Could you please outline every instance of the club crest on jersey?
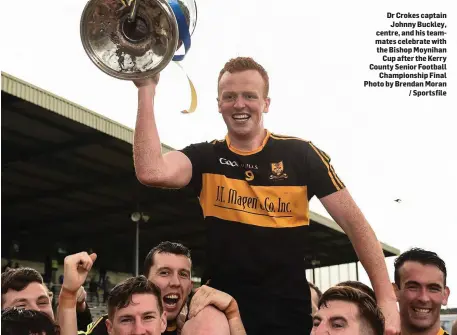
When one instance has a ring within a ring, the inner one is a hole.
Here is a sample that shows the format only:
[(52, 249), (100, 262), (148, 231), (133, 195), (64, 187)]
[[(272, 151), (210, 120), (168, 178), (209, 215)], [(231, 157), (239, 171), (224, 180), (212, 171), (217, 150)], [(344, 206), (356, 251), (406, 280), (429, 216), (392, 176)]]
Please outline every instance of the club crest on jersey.
[(285, 173), (284, 172), (284, 166), (283, 161), (281, 161), (277, 163), (271, 163), (271, 167), (272, 173), (269, 178), (272, 180), (278, 180), (287, 179), (288, 177), (289, 176)]

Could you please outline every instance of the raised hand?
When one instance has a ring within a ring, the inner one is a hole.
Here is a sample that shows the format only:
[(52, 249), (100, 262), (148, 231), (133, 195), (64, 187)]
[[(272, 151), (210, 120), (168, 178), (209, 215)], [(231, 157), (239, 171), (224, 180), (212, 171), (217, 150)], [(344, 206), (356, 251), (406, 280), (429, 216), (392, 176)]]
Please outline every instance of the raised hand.
[(76, 293), (84, 283), (93, 265), (93, 264), (97, 257), (97, 255), (93, 252), (90, 256), (87, 252), (82, 252), (67, 256), (64, 261), (64, 279), (63, 283), (62, 288), (70, 292)]
[(401, 327), (400, 321), (400, 317), (396, 303), (397, 302), (393, 301), (388, 303), (384, 303), (380, 302), (379, 305), (385, 318), (385, 330), (384, 335), (400, 335)]
[(159, 73), (154, 76), (150, 78), (134, 80), (133, 81), (137, 88), (139, 88), (147, 86), (157, 86), (160, 77), (160, 73)]
[(196, 316), (201, 310), (207, 306), (212, 305), (214, 306), (226, 314), (228, 320), (239, 315), (238, 308), (237, 304), (233, 297), (226, 293), (215, 289), (205, 285), (202, 285), (196, 292), (192, 299), (190, 306), (189, 314), (189, 318)]

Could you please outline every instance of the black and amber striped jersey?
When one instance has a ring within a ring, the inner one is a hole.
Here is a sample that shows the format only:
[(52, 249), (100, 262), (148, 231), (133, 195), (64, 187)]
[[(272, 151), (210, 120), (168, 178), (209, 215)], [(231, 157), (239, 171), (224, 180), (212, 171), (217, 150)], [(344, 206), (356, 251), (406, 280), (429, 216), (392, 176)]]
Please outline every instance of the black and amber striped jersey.
[(88, 326), (86, 331), (78, 331), (78, 335), (108, 335), (108, 333), (106, 325), (106, 320), (108, 319), (108, 315), (105, 315), (101, 316), (95, 321), (88, 325)]
[(244, 152), (232, 147), (228, 136), (223, 140), (190, 145), (182, 150), (192, 163), (192, 179), (188, 185), (199, 198), (208, 232), (207, 241), (208, 269), (212, 286), (230, 293), (236, 291), (248, 291), (252, 294), (266, 294), (280, 297), (303, 299), (303, 291), (308, 295), (304, 298), (309, 301), (309, 289), (305, 278), (304, 259), (307, 246), (305, 240), (309, 218), (309, 200), (314, 196), (322, 198), (345, 187), (333, 169), (328, 155), (310, 142), (296, 138), (277, 135), (268, 132), (260, 148), (251, 152)]
[(178, 334), (177, 330), (178, 331), (177, 327), (175, 323), (171, 324), (168, 324), (166, 329), (164, 333), (161, 334), (165, 335), (176, 335)]

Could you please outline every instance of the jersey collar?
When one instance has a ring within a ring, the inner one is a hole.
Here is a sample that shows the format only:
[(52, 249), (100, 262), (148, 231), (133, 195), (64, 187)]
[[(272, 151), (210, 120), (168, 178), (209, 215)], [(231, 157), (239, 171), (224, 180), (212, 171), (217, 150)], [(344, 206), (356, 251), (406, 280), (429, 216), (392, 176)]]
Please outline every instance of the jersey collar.
[(229, 149), (231, 151), (239, 155), (241, 155), (245, 156), (254, 154), (260, 152), (265, 146), (267, 142), (270, 137), (271, 133), (266, 128), (266, 135), (261, 145), (257, 148), (251, 151), (244, 151), (236, 148), (231, 145), (231, 141), (228, 135), (228, 133), (225, 137), (226, 142)]

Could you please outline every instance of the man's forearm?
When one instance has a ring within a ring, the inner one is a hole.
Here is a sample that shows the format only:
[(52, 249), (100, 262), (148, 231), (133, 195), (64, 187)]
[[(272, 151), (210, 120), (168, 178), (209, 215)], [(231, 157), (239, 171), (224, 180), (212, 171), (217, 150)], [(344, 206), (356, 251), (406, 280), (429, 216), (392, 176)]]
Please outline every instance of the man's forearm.
[(154, 112), (154, 103), (155, 87), (147, 86), (143, 86), (138, 89), (138, 111), (134, 135), (134, 144), (133, 148), (135, 169), (137, 177), (140, 182), (148, 184), (156, 178), (160, 177), (161, 172), (162, 156), (160, 139), (155, 121)]
[(59, 303), (57, 317), (61, 335), (74, 335), (78, 333), (77, 324), (76, 301), (77, 299), (76, 292), (70, 292), (62, 288), (61, 292), (59, 296)]
[(240, 317), (236, 317), (238, 318), (233, 318), (229, 320), (228, 320), (230, 332), (230, 335), (246, 335), (246, 331)]
[(224, 312), (228, 320), (230, 332), (230, 335), (246, 335), (246, 332), (243, 324), (241, 318), (238, 305), (236, 300), (232, 298), (232, 299)]
[(375, 292), (378, 304), (381, 308), (385, 318), (385, 334), (391, 335), (396, 334), (398, 335), (400, 330), (400, 319), (396, 302), (396, 298), (391, 284), (388, 275), (383, 253), (380, 242), (378, 241), (374, 232), (362, 213), (352, 198), (347, 189), (342, 189), (327, 196), (320, 199), (322, 203), (329, 213), (345, 232), (350, 239), (360, 261), (367, 272)]
[(376, 295), (378, 302), (389, 301), (395, 301), (395, 296), (389, 279), (382, 249), (380, 244), (374, 232), (355, 202), (346, 188), (320, 199), (322, 203), (329, 213), (348, 236), (359, 259), (366, 271), (369, 277)]
[(356, 252), (359, 259), (366, 271), (369, 277), (376, 295), (378, 302), (387, 301), (395, 301), (396, 299), (389, 279), (382, 248), (373, 230), (361, 213), (356, 219), (356, 221), (349, 225), (346, 232)]

